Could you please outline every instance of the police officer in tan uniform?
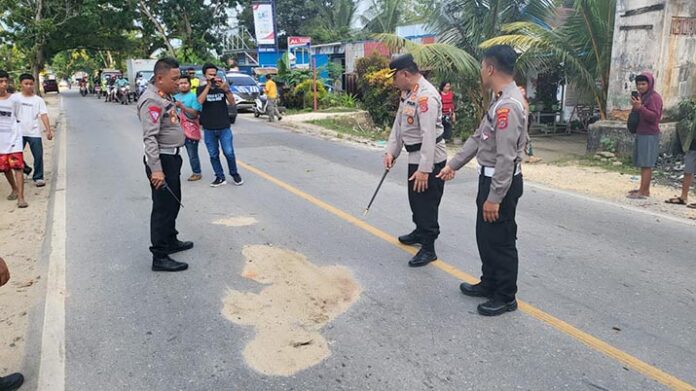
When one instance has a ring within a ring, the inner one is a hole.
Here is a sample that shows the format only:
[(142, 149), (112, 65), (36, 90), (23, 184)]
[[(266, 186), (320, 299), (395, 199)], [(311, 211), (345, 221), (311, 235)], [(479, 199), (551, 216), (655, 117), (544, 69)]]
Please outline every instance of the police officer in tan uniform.
[(387, 145), (384, 160), (385, 168), (391, 169), (404, 146), (408, 153), (408, 193), (412, 216), (416, 229), (412, 232), (398, 238), (401, 243), (408, 245), (422, 245), (419, 251), (409, 262), (409, 266), (416, 267), (423, 266), (437, 259), (434, 243), (439, 235), (438, 211), (444, 188), (444, 180), (435, 177), (445, 165), (447, 157), (443, 135), (441, 98), (437, 89), (420, 74), (418, 67), (411, 55), (407, 54), (394, 59), (390, 64), (394, 79), (394, 85), (401, 90), (401, 101)]
[(151, 242), (150, 250), (153, 254), (152, 271), (181, 271), (188, 268), (188, 264), (171, 259), (168, 255), (193, 248), (193, 243), (180, 241), (177, 237), (176, 222), (180, 207), (181, 194), (180, 171), (182, 164), (180, 149), (184, 144), (185, 138), (176, 113), (176, 106), (171, 95), (176, 92), (180, 75), (179, 65), (174, 59), (166, 58), (157, 61), (154, 68), (154, 81), (149, 85), (137, 102), (138, 114), (143, 129), (144, 157), (145, 168), (151, 187), (153, 205), (150, 219)]
[(477, 243), (482, 263), (482, 273), (481, 282), (474, 285), (463, 283), (459, 287), (466, 296), (487, 297), (488, 301), (478, 306), (478, 311), (481, 315), (494, 316), (518, 309), (515, 297), (517, 291), (518, 257), (516, 245), (517, 224), (515, 220), (517, 204), (523, 192), (521, 165), (528, 140), (525, 100), (514, 81), (514, 71), (517, 55), (509, 45), (497, 45), (485, 51), (481, 67), (482, 85), (496, 93), (496, 98), (491, 104), (474, 135), (470, 137), (456, 155), (439, 174), (439, 179), (452, 180), (456, 172), (476, 156), (479, 168), (479, 187), (477, 199), (478, 210), (476, 228)]

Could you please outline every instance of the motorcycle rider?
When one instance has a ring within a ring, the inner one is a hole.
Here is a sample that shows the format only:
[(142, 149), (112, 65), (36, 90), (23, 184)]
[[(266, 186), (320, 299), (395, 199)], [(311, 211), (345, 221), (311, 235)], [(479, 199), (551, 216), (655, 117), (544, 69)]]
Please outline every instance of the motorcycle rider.
[(116, 90), (115, 86), (116, 82), (116, 77), (117, 76), (113, 75), (109, 78), (108, 77), (107, 86), (107, 94), (105, 102), (110, 102), (115, 101), (116, 97)]
[[(116, 98), (120, 98), (121, 94), (125, 94), (126, 102), (129, 100), (129, 93), (128, 89), (129, 85), (128, 79), (123, 77), (123, 75), (119, 75), (115, 83), (116, 91)], [(120, 92), (122, 88), (126, 88), (124, 92)]]

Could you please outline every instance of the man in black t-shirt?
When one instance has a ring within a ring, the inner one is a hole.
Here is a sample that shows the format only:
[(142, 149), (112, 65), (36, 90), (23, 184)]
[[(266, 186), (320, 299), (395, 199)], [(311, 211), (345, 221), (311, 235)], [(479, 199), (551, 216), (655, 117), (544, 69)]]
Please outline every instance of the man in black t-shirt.
[(228, 163), (229, 171), (235, 185), (242, 185), (243, 181), (238, 172), (233, 144), (233, 136), (231, 131), (227, 104), (235, 105), (234, 97), (226, 81), (217, 76), (217, 66), (210, 64), (205, 64), (202, 69), (206, 84), (197, 89), (198, 102), (203, 106), (200, 115), (200, 124), (204, 131), (205, 142), (216, 177), (211, 186), (216, 187), (226, 184), (223, 168), (220, 160), (219, 153), (221, 147)]

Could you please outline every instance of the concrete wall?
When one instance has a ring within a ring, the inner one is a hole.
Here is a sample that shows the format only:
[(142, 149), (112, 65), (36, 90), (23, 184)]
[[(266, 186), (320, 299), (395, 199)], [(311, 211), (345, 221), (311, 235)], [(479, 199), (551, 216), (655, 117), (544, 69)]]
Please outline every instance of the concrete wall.
[[(615, 143), (616, 153), (621, 156), (628, 157), (633, 155), (635, 136), (628, 131), (624, 121), (599, 121), (589, 126), (587, 145), (587, 154), (593, 154), (598, 151), (602, 151), (601, 144), (601, 140), (607, 138)], [(660, 133), (659, 152), (669, 154), (680, 153), (675, 143), (677, 135), (675, 122), (660, 124), (661, 134)]]
[(622, 117), (621, 112), (630, 110), (630, 92), (635, 89), (634, 78), (644, 70), (652, 71), (656, 78), (656, 89), (663, 97), (666, 109), (672, 107), (685, 98), (696, 97), (696, 29), (685, 34), (673, 32), (673, 26), (680, 26), (674, 23), (673, 18), (678, 17), (694, 18), (696, 24), (696, 0), (617, 0), (617, 5), (609, 89), (608, 94), (608, 111), (611, 117)]

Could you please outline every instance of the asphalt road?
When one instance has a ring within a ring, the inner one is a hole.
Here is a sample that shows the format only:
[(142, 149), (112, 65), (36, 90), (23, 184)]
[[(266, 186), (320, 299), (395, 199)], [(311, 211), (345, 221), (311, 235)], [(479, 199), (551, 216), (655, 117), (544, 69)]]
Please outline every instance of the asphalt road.
[[(181, 239), (194, 240), (196, 248), (175, 258), (190, 263), (189, 271), (172, 274), (151, 273), (148, 248), (150, 197), (142, 162), (142, 141), (134, 109), (68, 93), (63, 95), (67, 134), (66, 380), (66, 390), (488, 390), (649, 390), (666, 388), (650, 375), (652, 366), (688, 384), (696, 384), (696, 226), (625, 209), (610, 204), (528, 185), (519, 207), (520, 299), (650, 366), (647, 375), (521, 310), (493, 319), (477, 316), (475, 308), (480, 301), (459, 294), (458, 279), (434, 266), (416, 269), (406, 267), (410, 254), (370, 232), (242, 167), (245, 186), (210, 188), (211, 168), (204, 145), (200, 150), (205, 180), (183, 185), (183, 209), (178, 221)], [(356, 304), (323, 329), (332, 355), (317, 365), (289, 377), (263, 376), (246, 365), (241, 351), (254, 334), (253, 329), (231, 323), (220, 312), (228, 289), (259, 292), (259, 284), (239, 276), (244, 264), (243, 245), (267, 244), (300, 252), (318, 266), (338, 264), (350, 268), (363, 291)], [(290, 132), (242, 115), (233, 129), (238, 160), (358, 219), (382, 173), (380, 151)], [(480, 265), (474, 237), (476, 173), (467, 169), (446, 187), (440, 218), (442, 234), (436, 248), (441, 259), (457, 269), (478, 277)], [(395, 236), (412, 230), (405, 187), (406, 163), (401, 158), (364, 223)], [(259, 221), (256, 225), (235, 228), (211, 224), (215, 219), (251, 215)], [(191, 174), (186, 157), (181, 177)]]

